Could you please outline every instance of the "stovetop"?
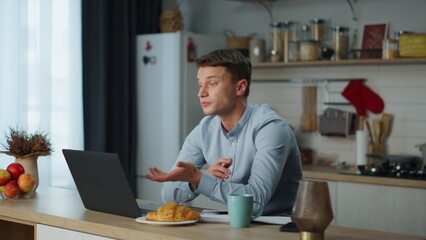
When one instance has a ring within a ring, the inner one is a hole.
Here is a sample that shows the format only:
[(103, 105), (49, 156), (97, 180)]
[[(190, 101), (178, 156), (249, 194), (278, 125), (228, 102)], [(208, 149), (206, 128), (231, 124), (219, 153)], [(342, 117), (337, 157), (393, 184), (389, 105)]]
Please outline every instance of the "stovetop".
[(373, 176), (395, 178), (405, 179), (426, 180), (426, 166), (424, 166), (423, 162), (418, 156), (406, 155), (389, 155), (367, 154), (366, 156), (371, 158), (371, 164), (366, 166), (362, 165), (357, 166), (361, 175), (368, 176)]
[(421, 167), (413, 168), (401, 168), (400, 166), (386, 167), (377, 167), (373, 166), (366, 168), (368, 167), (362, 166), (358, 166), (360, 173), (341, 173), (344, 174), (350, 175), (367, 176), (382, 177), (393, 178), (404, 179), (421, 180), (425, 180), (426, 182), (426, 166), (422, 168)]

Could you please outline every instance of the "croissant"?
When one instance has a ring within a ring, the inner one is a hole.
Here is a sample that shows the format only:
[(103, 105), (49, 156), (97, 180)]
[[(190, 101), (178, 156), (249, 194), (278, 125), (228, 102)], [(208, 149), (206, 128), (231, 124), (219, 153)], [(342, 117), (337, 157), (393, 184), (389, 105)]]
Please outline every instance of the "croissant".
[(201, 217), (199, 213), (200, 212), (195, 211), (188, 207), (179, 205), (176, 203), (168, 203), (163, 207), (159, 207), (157, 211), (149, 211), (146, 217), (146, 220), (152, 221), (167, 222), (176, 222), (192, 220), (196, 220), (200, 218)]

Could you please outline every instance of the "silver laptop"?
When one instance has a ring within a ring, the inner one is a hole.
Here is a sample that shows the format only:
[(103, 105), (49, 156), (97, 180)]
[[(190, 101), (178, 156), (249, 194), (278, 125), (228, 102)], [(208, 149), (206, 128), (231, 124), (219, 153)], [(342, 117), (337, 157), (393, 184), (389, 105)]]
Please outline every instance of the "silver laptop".
[(63, 153), (85, 208), (96, 211), (120, 215), (134, 218), (139, 217), (144, 213), (157, 210), (158, 205), (137, 202), (132, 192), (117, 154), (109, 153), (63, 149)]

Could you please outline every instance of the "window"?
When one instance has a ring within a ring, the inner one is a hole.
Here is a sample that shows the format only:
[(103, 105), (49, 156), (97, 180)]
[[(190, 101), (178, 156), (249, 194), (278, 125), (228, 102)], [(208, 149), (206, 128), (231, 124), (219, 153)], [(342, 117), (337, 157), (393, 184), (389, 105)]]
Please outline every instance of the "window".
[[(47, 0), (7, 1), (1, 0), (0, 5), (0, 142), (0, 149), (4, 150), (5, 141), (4, 136), (8, 131), (10, 127), (24, 129), (31, 133), (40, 130), (48, 134), (54, 151), (51, 156), (43, 156), (38, 158), (38, 166), (41, 186), (46, 185), (62, 187), (75, 187), (61, 151), (64, 148), (83, 149), (82, 76), (81, 35), (81, 2), (76, 0), (46, 1)], [(13, 157), (2, 154), (0, 158), (0, 168), (4, 168), (13, 161)]]

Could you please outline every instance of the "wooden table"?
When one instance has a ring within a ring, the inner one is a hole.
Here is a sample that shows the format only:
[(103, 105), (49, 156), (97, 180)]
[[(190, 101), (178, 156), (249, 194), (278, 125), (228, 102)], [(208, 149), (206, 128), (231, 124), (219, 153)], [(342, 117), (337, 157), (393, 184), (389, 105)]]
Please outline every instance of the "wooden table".
[[(0, 239), (36, 239), (38, 232), (46, 226), (50, 229), (57, 229), (61, 234), (61, 240), (72, 239), (67, 237), (68, 233), (77, 232), (88, 236), (84, 239), (100, 239), (96, 236), (102, 236), (115, 239), (199, 239), (205, 240), (240, 239), (284, 239), (295, 240), (299, 239), (299, 233), (287, 233), (279, 232), (279, 225), (252, 224), (250, 228), (233, 228), (223, 223), (199, 223), (183, 226), (154, 226), (137, 223), (131, 218), (87, 210), (85, 209), (77, 192), (72, 190), (50, 187), (40, 187), (32, 200), (12, 200), (0, 199)], [(381, 232), (349, 228), (330, 226), (325, 233), (326, 239), (334, 240), (345, 239), (385, 239), (390, 240), (395, 239), (420, 240), (426, 238)], [(39, 235), (38, 240), (44, 240)]]

